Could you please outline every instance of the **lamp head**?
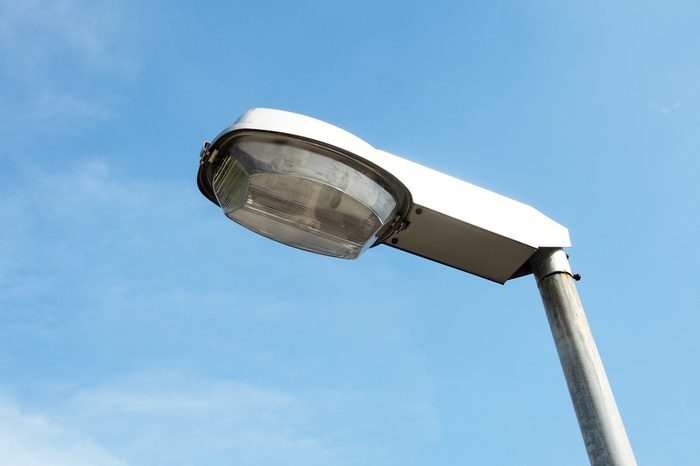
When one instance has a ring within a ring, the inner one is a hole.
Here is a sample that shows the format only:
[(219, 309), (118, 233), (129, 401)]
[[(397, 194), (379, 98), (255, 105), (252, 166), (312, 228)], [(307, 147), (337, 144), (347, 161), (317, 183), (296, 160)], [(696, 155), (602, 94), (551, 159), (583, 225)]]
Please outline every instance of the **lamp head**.
[(258, 233), (290, 246), (334, 257), (355, 258), (368, 247), (381, 243), (463, 270), (499, 283), (530, 273), (529, 258), (540, 248), (561, 248), (570, 246), (568, 230), (530, 206), (375, 148), (350, 133), (324, 122), (298, 114), (270, 109), (254, 109), (247, 112), (202, 150), (198, 178), (199, 188), (206, 197), (219, 206), (230, 219)]

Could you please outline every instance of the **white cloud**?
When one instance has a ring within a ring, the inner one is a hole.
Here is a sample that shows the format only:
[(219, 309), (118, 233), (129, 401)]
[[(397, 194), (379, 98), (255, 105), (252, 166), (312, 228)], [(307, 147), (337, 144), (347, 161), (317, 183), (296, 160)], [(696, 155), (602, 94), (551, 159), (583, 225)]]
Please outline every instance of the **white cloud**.
[[(89, 160), (66, 167), (59, 172), (29, 163), (25, 164), (14, 179), (0, 188), (0, 220), (6, 227), (0, 231), (0, 240), (4, 246), (0, 252), (0, 280), (21, 267), (50, 260), (45, 255), (51, 251), (59, 252), (66, 247), (66, 242), (74, 243), (80, 240), (74, 233), (80, 232), (86, 224), (98, 224), (108, 217), (108, 207), (127, 213), (138, 204), (138, 194), (144, 192), (144, 188), (133, 182), (125, 186), (115, 180), (106, 162), (98, 160)], [(52, 243), (38, 242), (36, 238), (44, 233), (48, 225), (56, 232)]]
[(681, 101), (677, 101), (670, 105), (663, 105), (659, 106), (659, 110), (663, 115), (667, 115), (681, 108)]
[(134, 34), (129, 29), (121, 0), (105, 0), (97, 2), (78, 0), (47, 1), (35, 0), (13, 1), (0, 0), (0, 77), (4, 78), (5, 84), (0, 92), (0, 127), (10, 134), (30, 125), (48, 121), (58, 124), (62, 118), (108, 118), (114, 113), (114, 90), (116, 84), (135, 72), (136, 64), (132, 51)]
[(382, 431), (385, 425), (376, 408), (386, 409), (388, 400), (365, 393), (347, 389), (280, 389), (229, 380), (217, 381), (193, 375), (156, 372), (107, 381), (100, 384), (75, 389), (64, 385), (46, 391), (27, 408), (28, 399), (21, 402), (0, 396), (0, 463), (4, 466), (174, 466), (193, 464), (251, 466), (364, 466), (401, 464), (403, 458), (389, 455), (398, 445), (386, 445), (399, 440), (406, 455), (432, 435), (432, 407), (402, 405), (395, 399), (396, 408), (407, 413), (415, 426), (390, 434)]
[[(205, 231), (208, 225), (196, 208), (201, 200), (194, 195), (195, 187), (183, 183), (127, 178), (102, 159), (74, 160), (51, 168), (27, 159), (0, 188), (0, 269), (0, 305), (6, 319), (17, 319), (31, 311), (31, 317), (53, 320), (51, 311), (37, 303), (51, 303), (70, 289), (70, 298), (101, 300), (101, 296), (111, 293), (119, 294), (120, 288), (145, 285), (142, 278), (149, 273), (147, 267), (133, 267), (146, 258), (151, 263), (170, 259), (174, 249), (191, 237), (206, 237)], [(64, 313), (74, 311), (70, 306)]]
[(292, 393), (233, 382), (216, 382), (195, 378), (188, 380), (159, 373), (99, 387), (78, 390), (52, 402), (39, 414), (25, 414), (6, 399), (0, 405), (0, 449), (5, 466), (114, 466), (123, 465), (142, 466), (204, 464), (208, 465), (267, 466), (283, 464), (287, 466), (323, 466), (368, 464), (361, 458), (369, 453), (356, 444), (353, 458), (347, 458), (346, 445), (338, 445), (331, 433), (324, 430), (318, 419), (319, 415), (338, 414), (350, 400), (345, 395), (332, 392)]
[(30, 200), (41, 205), (45, 213), (65, 217), (83, 218), (94, 217), (100, 210), (113, 209), (122, 213), (127, 213), (129, 209), (138, 208), (140, 200), (147, 201), (159, 189), (167, 190), (167, 186), (158, 186), (154, 183), (135, 180), (118, 180), (107, 161), (100, 159), (90, 159), (80, 161), (76, 160), (59, 172), (50, 171), (44, 168), (34, 166), (25, 168), (25, 175), (34, 187)]
[[(0, 429), (0, 449), (7, 444), (21, 455), (32, 442), (42, 447), (41, 456), (27, 456), (36, 465), (55, 465), (80, 449), (97, 459), (89, 464), (167, 465), (306, 466), (397, 464), (400, 459), (387, 458), (386, 442), (404, 442), (383, 436), (384, 419), (407, 419), (400, 434), (416, 442), (439, 436), (439, 427), (429, 397), (405, 387), (389, 401), (385, 394), (322, 388), (323, 376), (310, 375), (307, 388), (274, 387), (258, 381), (208, 379), (197, 375), (186, 376), (155, 373), (131, 378), (122, 374), (152, 366), (169, 370), (196, 367), (205, 374), (241, 371), (259, 361), (289, 373), (291, 363), (305, 360), (279, 357), (280, 346), (268, 341), (286, 333), (284, 323), (295, 318), (295, 310), (281, 304), (285, 313), (270, 308), (249, 315), (242, 303), (248, 293), (235, 293), (235, 280), (224, 289), (193, 289), (187, 284), (202, 272), (187, 254), (200, 239), (220, 234), (208, 221), (215, 208), (201, 209), (203, 201), (192, 186), (125, 176), (103, 159), (75, 160), (55, 170), (23, 162), (21, 173), (0, 189), (0, 239), (0, 269), (0, 306), (3, 310), (4, 355), (19, 347), (16, 365), (27, 347), (51, 347), (75, 357), (70, 368), (58, 368), (55, 383), (70, 381), (83, 387), (54, 391), (47, 387), (52, 376), (41, 374), (43, 364), (52, 371), (61, 358), (29, 356), (33, 389), (41, 394), (19, 398), (19, 404), (33, 402), (32, 415), (23, 414), (16, 404), (6, 402), (8, 417), (25, 434), (18, 440), (10, 427)], [(343, 311), (325, 311), (318, 325), (337, 325)], [(172, 280), (171, 270), (186, 270), (187, 281)], [(377, 360), (370, 341), (366, 357)], [(246, 362), (226, 366), (219, 358)], [(217, 216), (217, 225), (228, 229), (225, 219)], [(250, 325), (266, 318), (274, 325)], [(100, 357), (78, 356), (94, 350)], [(357, 310), (345, 318), (356, 322)], [(390, 319), (385, 327), (395, 329), (395, 321)], [(97, 381), (107, 372), (109, 381)]]
[(51, 55), (57, 48), (71, 51), (83, 59), (103, 60), (110, 40), (110, 36), (115, 30), (114, 14), (119, 4), (112, 2), (86, 2), (78, 0), (48, 1), (27, 0), (20, 2), (14, 2), (10, 0), (1, 0), (0, 5), (3, 14), (0, 23), (0, 35), (4, 40), (1, 47), (19, 65), (30, 67), (35, 66), (52, 59)]
[(0, 462), (5, 466), (124, 466), (125, 464), (117, 458), (109, 451), (81, 433), (68, 429), (44, 415), (27, 413), (23, 412), (13, 403), (4, 397), (0, 402)]

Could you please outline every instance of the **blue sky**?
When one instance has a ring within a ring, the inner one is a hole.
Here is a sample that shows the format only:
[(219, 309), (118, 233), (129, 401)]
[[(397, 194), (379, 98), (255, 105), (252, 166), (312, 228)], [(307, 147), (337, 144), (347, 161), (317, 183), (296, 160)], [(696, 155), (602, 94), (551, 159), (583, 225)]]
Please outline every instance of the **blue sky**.
[(250, 107), (271, 107), (312, 115), (353, 132), (371, 144), (532, 205), (571, 229), (573, 269), (583, 276), (579, 288), (639, 464), (692, 465), (699, 458), (700, 301), (697, 292), (700, 119), (700, 6), (695, 2), (368, 2), (176, 2), (0, 0), (0, 359), (0, 464), (10, 466), (349, 465), (583, 465), (588, 463), (533, 277), (520, 278), (501, 286), (386, 247), (373, 248), (356, 261), (335, 260), (294, 250), (257, 236), (231, 222), (198, 193), (195, 183), (199, 147)]

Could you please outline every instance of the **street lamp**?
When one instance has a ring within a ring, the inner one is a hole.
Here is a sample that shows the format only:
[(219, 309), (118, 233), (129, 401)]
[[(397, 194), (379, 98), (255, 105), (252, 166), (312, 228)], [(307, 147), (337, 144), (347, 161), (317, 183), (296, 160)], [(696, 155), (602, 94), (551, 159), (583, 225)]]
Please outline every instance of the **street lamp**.
[(580, 301), (564, 248), (570, 246), (568, 230), (529, 206), (375, 148), (350, 133), (327, 123), (301, 115), (273, 109), (251, 109), (202, 149), (197, 181), (200, 190), (208, 199), (222, 208), (227, 217), (255, 232), (285, 244), (309, 251), (335, 257), (354, 259), (370, 247), (385, 244), (456, 268), (499, 283), (531, 273), (536, 277), (591, 465), (637, 465)]

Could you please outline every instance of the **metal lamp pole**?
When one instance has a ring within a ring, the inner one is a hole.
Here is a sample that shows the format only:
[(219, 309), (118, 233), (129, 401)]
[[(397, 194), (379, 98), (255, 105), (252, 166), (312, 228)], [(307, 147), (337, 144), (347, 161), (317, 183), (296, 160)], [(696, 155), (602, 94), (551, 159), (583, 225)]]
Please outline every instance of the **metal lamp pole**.
[(621, 418), (577, 291), (566, 253), (557, 247), (538, 251), (530, 260), (543, 302), (587, 451), (592, 466), (636, 466), (636, 461)]

